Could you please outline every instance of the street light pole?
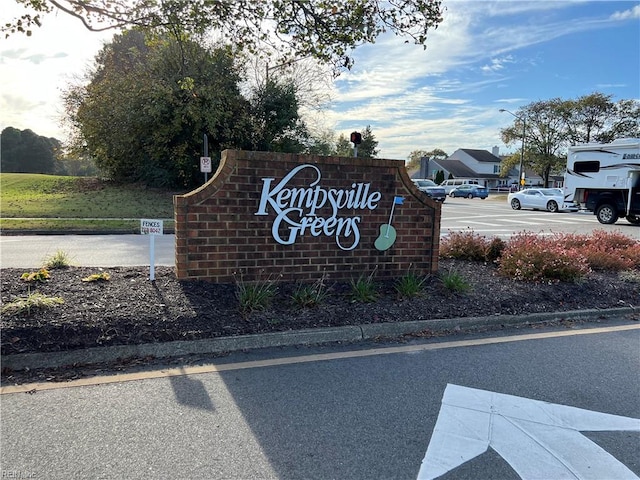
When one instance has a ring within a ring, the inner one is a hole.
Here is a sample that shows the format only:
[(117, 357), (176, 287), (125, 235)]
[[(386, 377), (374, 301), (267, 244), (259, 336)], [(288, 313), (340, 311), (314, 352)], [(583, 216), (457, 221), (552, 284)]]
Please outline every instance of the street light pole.
[(526, 132), (526, 121), (524, 117), (519, 116), (508, 110), (504, 109), (500, 109), (499, 111), (508, 113), (515, 117), (516, 119), (521, 121), (523, 125), (522, 138), (521, 151), (520, 160), (519, 175), (518, 190), (521, 190), (523, 187), (525, 182), (524, 159), (525, 144)]

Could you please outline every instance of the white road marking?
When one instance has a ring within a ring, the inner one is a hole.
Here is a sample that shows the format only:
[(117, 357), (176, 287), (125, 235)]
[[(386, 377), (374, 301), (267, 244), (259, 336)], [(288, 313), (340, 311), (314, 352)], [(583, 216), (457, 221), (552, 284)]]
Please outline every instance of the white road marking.
[(483, 453), (490, 447), (506, 460), (522, 479), (552, 479), (596, 480), (607, 478), (639, 480), (634, 473), (610, 454), (583, 435), (579, 431), (629, 431), (640, 432), (640, 419), (619, 416), (470, 388), (449, 384), (445, 390), (439, 415), (424, 459), (418, 475), (418, 480), (431, 480), (440, 476)]

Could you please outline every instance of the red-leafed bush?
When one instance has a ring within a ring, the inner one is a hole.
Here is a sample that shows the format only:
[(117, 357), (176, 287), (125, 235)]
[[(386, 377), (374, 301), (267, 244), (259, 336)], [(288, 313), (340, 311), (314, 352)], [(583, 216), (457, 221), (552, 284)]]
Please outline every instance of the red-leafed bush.
[(527, 232), (516, 234), (509, 240), (498, 261), (499, 265), (498, 270), (500, 274), (517, 280), (536, 281), (576, 281), (588, 274), (591, 270), (585, 256), (580, 253), (578, 249), (566, 249), (553, 237), (545, 237)]

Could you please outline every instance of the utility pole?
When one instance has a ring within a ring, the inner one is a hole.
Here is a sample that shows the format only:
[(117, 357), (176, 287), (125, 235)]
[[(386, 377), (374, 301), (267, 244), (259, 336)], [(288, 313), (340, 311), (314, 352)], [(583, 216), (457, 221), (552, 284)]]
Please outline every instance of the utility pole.
[(524, 157), (525, 148), (526, 130), (526, 118), (519, 116), (508, 110), (504, 109), (500, 109), (499, 112), (505, 112), (510, 114), (517, 119), (521, 121), (523, 126), (520, 160), (519, 174), (518, 189), (522, 190), (525, 184)]

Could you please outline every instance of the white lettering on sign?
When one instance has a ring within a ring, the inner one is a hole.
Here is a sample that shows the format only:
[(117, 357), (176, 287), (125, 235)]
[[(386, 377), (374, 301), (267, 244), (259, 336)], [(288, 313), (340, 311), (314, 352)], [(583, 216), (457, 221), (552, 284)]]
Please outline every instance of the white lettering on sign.
[(156, 235), (163, 235), (163, 220), (141, 219), (141, 234)]
[[(314, 237), (322, 235), (334, 237), (339, 248), (346, 251), (355, 249), (360, 240), (359, 224), (361, 220), (361, 216), (339, 217), (340, 209), (359, 210), (373, 210), (377, 208), (382, 193), (371, 190), (371, 183), (353, 183), (348, 189), (322, 188), (320, 182), (322, 177), (319, 169), (315, 165), (303, 164), (290, 171), (277, 185), (273, 186), (274, 178), (262, 178), (263, 185), (259, 207), (255, 215), (268, 215), (269, 206), (277, 214), (272, 226), (272, 236), (281, 245), (291, 245), (301, 236), (308, 234)], [(306, 188), (288, 188), (287, 184), (300, 172), (305, 169), (314, 170), (315, 178)], [(325, 207), (330, 207), (330, 215), (323, 217), (316, 213)], [(280, 233), (281, 226), (289, 231), (284, 235)]]

